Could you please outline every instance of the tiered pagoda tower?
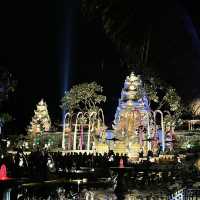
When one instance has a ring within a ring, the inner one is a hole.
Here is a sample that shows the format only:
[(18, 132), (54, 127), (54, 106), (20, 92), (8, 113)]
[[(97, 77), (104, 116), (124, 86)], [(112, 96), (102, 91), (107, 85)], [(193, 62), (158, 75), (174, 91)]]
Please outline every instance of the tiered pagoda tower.
[(34, 112), (34, 116), (32, 118), (32, 122), (31, 120), (30, 125), (28, 129), (28, 132), (34, 135), (40, 133), (44, 132), (49, 131), (49, 130), (51, 126), (51, 121), (48, 113), (47, 106), (46, 102), (43, 101), (43, 99), (37, 104), (37, 108)]
[(145, 94), (140, 76), (135, 75), (133, 72), (128, 77), (127, 75), (121, 94), (121, 98), (119, 99), (119, 103), (116, 112), (114, 121), (113, 126), (115, 137), (119, 139), (115, 145), (114, 151), (120, 153), (125, 153), (129, 154), (129, 156), (133, 157), (137, 157), (139, 152), (142, 148), (145, 153), (148, 148), (147, 140), (149, 132), (149, 114), (150, 110), (148, 100)]

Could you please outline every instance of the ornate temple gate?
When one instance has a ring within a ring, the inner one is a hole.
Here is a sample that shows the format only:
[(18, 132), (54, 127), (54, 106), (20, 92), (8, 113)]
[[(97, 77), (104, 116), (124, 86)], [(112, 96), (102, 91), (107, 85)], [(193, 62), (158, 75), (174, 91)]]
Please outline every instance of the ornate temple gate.
[[(81, 152), (88, 152), (86, 153), (95, 152), (99, 152), (101, 153), (108, 152), (108, 146), (105, 142), (105, 131), (106, 127), (105, 127), (103, 110), (99, 108), (98, 112), (94, 112), (86, 113), (80, 112), (76, 114), (72, 115), (70, 113), (66, 113), (64, 119), (63, 124), (62, 145), (62, 149), (66, 151)], [(101, 142), (99, 142), (97, 138), (101, 138)], [(72, 118), (74, 115), (74, 119)]]

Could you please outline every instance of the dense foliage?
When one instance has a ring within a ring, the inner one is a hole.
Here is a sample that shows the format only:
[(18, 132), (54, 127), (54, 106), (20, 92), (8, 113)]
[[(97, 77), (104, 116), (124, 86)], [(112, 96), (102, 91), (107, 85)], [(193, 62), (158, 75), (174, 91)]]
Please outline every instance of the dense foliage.
[(17, 84), (16, 80), (13, 79), (12, 74), (7, 71), (4, 67), (0, 67), (0, 127), (4, 127), (4, 126), (6, 123), (11, 121), (12, 119), (11, 115), (4, 110), (2, 112), (1, 108), (3, 107), (3, 103), (8, 99), (9, 94), (15, 91), (16, 85)]
[(161, 110), (165, 114), (164, 121), (166, 125), (167, 126), (171, 126), (175, 127), (180, 125), (182, 124), (182, 120), (180, 119), (184, 108), (182, 103), (181, 98), (177, 93), (175, 88), (172, 87), (167, 85), (160, 80), (152, 77), (145, 83), (145, 90), (154, 110)]
[(159, 23), (157, 16), (161, 12), (157, 9), (158, 5), (162, 11), (163, 6), (161, 3), (155, 2), (127, 0), (123, 1), (117, 0), (112, 0), (108, 1), (104, 0), (94, 0), (92, 1), (82, 0), (82, 12), (87, 19), (93, 21), (99, 21), (102, 26), (105, 33), (111, 39), (122, 54), (126, 64), (131, 68), (138, 66), (139, 71), (144, 77), (145, 81), (145, 89), (154, 110), (155, 108), (163, 111), (167, 110), (169, 114), (165, 116), (165, 121), (174, 125), (174, 126), (180, 124), (180, 117), (181, 117), (183, 108), (181, 103), (181, 99), (174, 88), (161, 81), (155, 73), (155, 66), (151, 66), (157, 64), (152, 62), (152, 53), (153, 47), (152, 42), (155, 35), (152, 34), (156, 23)]
[(106, 97), (100, 94), (103, 92), (103, 88), (95, 82), (91, 82), (93, 83), (84, 83), (76, 85), (73, 86), (70, 91), (67, 91), (61, 101), (61, 108), (64, 110), (72, 113), (77, 111), (88, 112), (97, 111), (101, 102), (105, 102), (106, 101)]
[(0, 106), (4, 100), (5, 101), (8, 97), (9, 93), (14, 92), (16, 87), (16, 81), (12, 78), (12, 74), (8, 72), (5, 68), (1, 67), (0, 68)]
[(108, 1), (104, 0), (96, 0), (90, 1), (86, 0), (82, 0), (82, 11), (84, 15), (89, 20), (99, 21), (108, 37), (116, 44), (116, 46), (124, 56), (127, 64), (138, 65), (142, 67), (147, 64), (149, 53), (150, 44), (152, 28), (158, 10), (156, 10), (154, 2), (150, 2), (142, 0), (141, 1), (127, 0), (123, 1), (117, 0), (112, 0)]

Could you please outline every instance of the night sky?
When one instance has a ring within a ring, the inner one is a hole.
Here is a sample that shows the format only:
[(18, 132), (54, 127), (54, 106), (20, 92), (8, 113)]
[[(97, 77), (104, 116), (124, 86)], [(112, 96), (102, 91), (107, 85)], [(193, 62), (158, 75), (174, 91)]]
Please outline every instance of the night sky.
[[(18, 83), (15, 93), (11, 95), (10, 99), (4, 106), (11, 112), (15, 119), (15, 126), (23, 133), (25, 128), (29, 123), (36, 105), (42, 97), (47, 102), (50, 115), (53, 120), (60, 120), (61, 116), (60, 101), (64, 88), (69, 88), (76, 83), (96, 81), (104, 87), (104, 93), (107, 97), (107, 102), (104, 107), (108, 125), (112, 121), (121, 91), (125, 77), (131, 71), (126, 67), (122, 66), (120, 60), (121, 55), (112, 42), (105, 34), (102, 28), (98, 23), (86, 21), (80, 13), (80, 1), (75, 0), (57, 1), (16, 1), (11, 3), (5, 1), (0, 3), (0, 65), (8, 69), (14, 76)], [(160, 74), (161, 78), (177, 88), (180, 95), (186, 100), (192, 99), (200, 93), (200, 81), (199, 77), (200, 71), (200, 20), (198, 6), (196, 1), (173, 1), (173, 3), (165, 3), (160, 10), (160, 16), (157, 17), (153, 30), (151, 45), (151, 62), (155, 64), (155, 68)]]

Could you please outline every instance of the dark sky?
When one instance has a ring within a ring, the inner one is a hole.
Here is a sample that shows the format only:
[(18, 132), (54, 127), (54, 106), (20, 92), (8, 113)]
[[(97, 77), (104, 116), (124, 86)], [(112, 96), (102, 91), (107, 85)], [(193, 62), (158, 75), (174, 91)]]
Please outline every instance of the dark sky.
[[(18, 81), (18, 85), (15, 93), (10, 97), (9, 102), (5, 105), (12, 113), (15, 118), (15, 123), (21, 132), (28, 125), (36, 105), (41, 98), (44, 98), (47, 102), (50, 114), (53, 120), (61, 118), (61, 111), (59, 107), (61, 97), (63, 93), (63, 85), (70, 87), (74, 84), (86, 81), (96, 81), (104, 87), (105, 94), (109, 97), (105, 106), (105, 110), (107, 121), (113, 120), (113, 116), (118, 102), (124, 80), (129, 71), (126, 67), (121, 66), (120, 61), (120, 53), (116, 50), (114, 45), (104, 33), (99, 24), (93, 23), (86, 23), (80, 13), (80, 3), (78, 0), (54, 1), (16, 1), (11, 3), (5, 1), (0, 3), (0, 65), (5, 67), (12, 72), (14, 76)], [(154, 26), (151, 46), (153, 54), (152, 61), (163, 79), (175, 86), (185, 100), (198, 95), (200, 82), (199, 78), (200, 70), (200, 44), (199, 40), (200, 30), (200, 18), (198, 15), (199, 10), (196, 1), (186, 1), (186, 0), (163, 5), (161, 15), (157, 17), (156, 28)], [(70, 66), (66, 71), (66, 66)]]

